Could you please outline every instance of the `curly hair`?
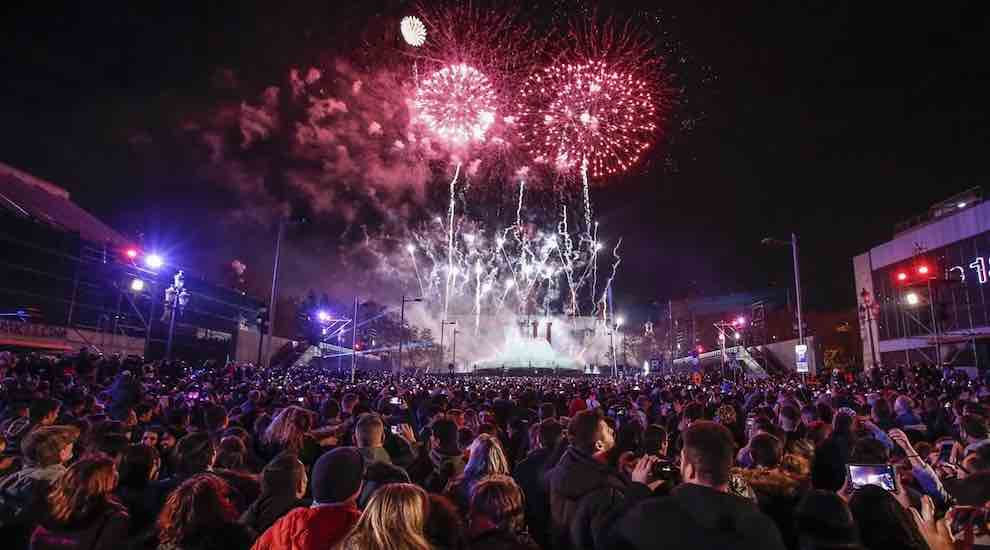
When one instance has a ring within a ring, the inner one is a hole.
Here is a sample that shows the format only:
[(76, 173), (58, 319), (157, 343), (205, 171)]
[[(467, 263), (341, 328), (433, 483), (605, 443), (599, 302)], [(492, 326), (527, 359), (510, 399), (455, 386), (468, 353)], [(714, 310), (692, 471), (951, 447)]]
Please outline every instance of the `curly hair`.
[(157, 522), (159, 543), (180, 545), (184, 542), (220, 525), (236, 521), (239, 515), (230, 497), (230, 486), (220, 478), (212, 474), (203, 473), (192, 477), (185, 481), (169, 495), (164, 507), (159, 515)]
[(120, 505), (113, 495), (118, 483), (118, 475), (114, 461), (107, 456), (94, 454), (86, 457), (75, 463), (57, 479), (48, 496), (50, 516), (57, 523), (66, 524), (85, 518), (102, 507)]

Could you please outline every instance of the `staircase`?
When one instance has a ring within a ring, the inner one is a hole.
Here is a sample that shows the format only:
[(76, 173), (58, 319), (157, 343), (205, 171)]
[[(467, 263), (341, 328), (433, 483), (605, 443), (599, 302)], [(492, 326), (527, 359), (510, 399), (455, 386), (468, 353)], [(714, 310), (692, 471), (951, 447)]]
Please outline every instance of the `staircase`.
[(738, 346), (727, 350), (735, 353), (736, 359), (744, 369), (744, 373), (747, 378), (766, 379), (770, 376), (748, 350), (743, 346)]

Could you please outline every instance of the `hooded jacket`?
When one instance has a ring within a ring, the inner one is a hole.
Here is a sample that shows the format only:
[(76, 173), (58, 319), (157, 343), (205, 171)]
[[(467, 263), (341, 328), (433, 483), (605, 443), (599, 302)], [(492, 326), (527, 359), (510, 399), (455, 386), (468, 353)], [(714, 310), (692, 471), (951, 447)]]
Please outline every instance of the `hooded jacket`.
[(619, 507), (627, 497), (641, 498), (649, 495), (649, 490), (646, 486), (630, 482), (606, 464), (599, 462), (592, 456), (571, 446), (564, 454), (556, 466), (548, 471), (546, 475), (550, 498), (551, 516), (551, 540), (555, 550), (594, 548), (595, 533), (600, 531), (601, 524), (607, 513)]
[(296, 508), (277, 521), (259, 537), (251, 550), (324, 550), (335, 547), (347, 535), (357, 522), (361, 512), (352, 504), (332, 504), (305, 508)]
[(737, 550), (783, 550), (785, 546), (777, 528), (769, 517), (761, 513), (751, 501), (696, 484), (681, 484), (673, 489), (670, 496), (645, 499), (637, 503), (613, 523), (603, 546), (609, 550), (634, 550), (660, 548), (688, 548), (692, 550), (719, 550), (730, 548)]
[(759, 468), (750, 470), (738, 470), (737, 474), (746, 481), (755, 493), (760, 510), (774, 520), (785, 542), (792, 548), (797, 542), (797, 535), (794, 525), (794, 511), (806, 488), (803, 482), (778, 469)]

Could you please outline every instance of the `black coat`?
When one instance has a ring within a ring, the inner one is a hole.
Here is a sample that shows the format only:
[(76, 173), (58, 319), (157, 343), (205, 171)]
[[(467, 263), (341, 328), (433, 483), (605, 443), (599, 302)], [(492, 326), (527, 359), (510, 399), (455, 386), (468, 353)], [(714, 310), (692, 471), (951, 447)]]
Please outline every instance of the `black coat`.
[(603, 524), (609, 513), (625, 505), (626, 499), (644, 498), (649, 495), (649, 489), (644, 485), (630, 482), (615, 470), (572, 446), (564, 454), (556, 466), (547, 472), (546, 479), (549, 491), (551, 511), (551, 533), (552, 545), (555, 550), (584, 549), (594, 548), (595, 542), (602, 530)]
[(550, 500), (544, 476), (548, 461), (553, 453), (553, 449), (537, 449), (532, 452), (514, 468), (512, 476), (523, 492), (525, 497), (526, 519), (530, 532), (535, 540), (543, 547), (549, 548), (550, 510)]
[(650, 498), (638, 502), (612, 524), (604, 541), (603, 548), (610, 550), (658, 550), (662, 549), (719, 550), (731, 549), (744, 550), (783, 550), (785, 547), (778, 529), (769, 517), (761, 513), (751, 501), (699, 485), (683, 484), (673, 489), (669, 497)]

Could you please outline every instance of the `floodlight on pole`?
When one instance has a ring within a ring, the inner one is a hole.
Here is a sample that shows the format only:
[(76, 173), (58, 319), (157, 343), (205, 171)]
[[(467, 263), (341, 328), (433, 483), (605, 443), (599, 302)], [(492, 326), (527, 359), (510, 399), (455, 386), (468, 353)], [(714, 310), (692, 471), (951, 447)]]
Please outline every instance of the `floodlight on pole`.
[(324, 323), (329, 321), (331, 318), (330, 314), (326, 311), (322, 310), (320, 310), (317, 314), (319, 321)]
[(136, 278), (131, 281), (130, 286), (131, 291), (136, 292), (141, 292), (145, 289), (145, 284), (143, 280)]
[(906, 294), (905, 299), (906, 303), (910, 306), (916, 306), (920, 303), (920, 299), (917, 293), (913, 292), (909, 292), (911, 293)]
[(132, 248), (128, 248), (125, 252), (126, 257), (132, 260), (136, 259), (138, 257), (139, 253), (138, 249)]
[(150, 253), (145, 258), (145, 265), (149, 268), (155, 270), (160, 269), (164, 264), (164, 258), (160, 255), (156, 253)]

